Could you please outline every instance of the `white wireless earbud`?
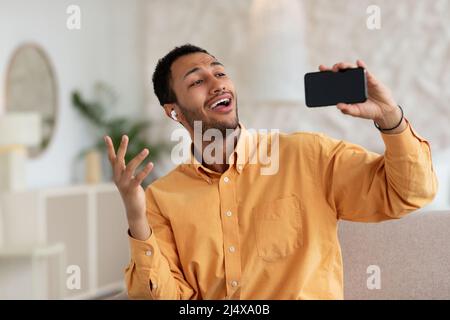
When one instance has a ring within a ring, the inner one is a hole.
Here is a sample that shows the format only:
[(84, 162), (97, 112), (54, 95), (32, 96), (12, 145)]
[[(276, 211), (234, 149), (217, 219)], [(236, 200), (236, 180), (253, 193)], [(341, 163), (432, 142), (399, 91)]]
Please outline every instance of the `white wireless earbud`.
[(173, 110), (172, 109), (171, 114), (172, 119), (175, 119), (173, 120), (178, 121), (177, 117), (177, 113)]

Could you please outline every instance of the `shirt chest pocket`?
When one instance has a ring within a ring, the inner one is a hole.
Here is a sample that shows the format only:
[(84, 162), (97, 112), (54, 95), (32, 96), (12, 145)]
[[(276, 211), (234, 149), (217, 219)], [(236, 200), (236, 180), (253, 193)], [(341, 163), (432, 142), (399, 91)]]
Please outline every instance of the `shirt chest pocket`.
[(257, 252), (259, 257), (266, 261), (272, 262), (278, 260), (291, 254), (303, 244), (302, 224), (301, 215), (301, 208), (298, 200), (295, 196), (291, 196), (260, 204), (252, 209), (252, 214), (254, 221)]

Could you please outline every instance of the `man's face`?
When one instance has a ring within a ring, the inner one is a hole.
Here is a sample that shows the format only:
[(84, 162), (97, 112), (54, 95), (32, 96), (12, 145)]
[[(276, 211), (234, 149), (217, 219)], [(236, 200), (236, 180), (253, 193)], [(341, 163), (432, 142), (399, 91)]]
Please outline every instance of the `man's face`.
[(202, 121), (203, 132), (211, 128), (215, 128), (221, 131), (225, 134), (226, 129), (235, 129), (238, 125), (237, 103), (234, 85), (228, 76), (223, 65), (213, 57), (204, 53), (194, 53), (180, 57), (172, 64), (171, 71), (171, 86), (177, 97), (177, 105), (183, 116), (184, 124), (192, 134), (194, 126), (194, 121)]

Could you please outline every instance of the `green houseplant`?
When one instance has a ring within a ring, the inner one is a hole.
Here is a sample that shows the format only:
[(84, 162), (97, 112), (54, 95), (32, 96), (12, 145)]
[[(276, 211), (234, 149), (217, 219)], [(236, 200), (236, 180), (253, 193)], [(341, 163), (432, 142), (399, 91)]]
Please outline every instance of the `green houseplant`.
[[(105, 159), (107, 155), (106, 146), (104, 140), (105, 135), (111, 136), (116, 152), (120, 144), (121, 138), (124, 134), (128, 135), (129, 142), (125, 158), (126, 164), (137, 155), (145, 148), (150, 149), (150, 155), (138, 169), (139, 171), (144, 164), (151, 160), (153, 162), (159, 158), (161, 154), (168, 148), (166, 144), (162, 143), (151, 143), (143, 133), (151, 126), (151, 121), (147, 120), (134, 120), (127, 117), (108, 117), (106, 104), (109, 107), (115, 106), (117, 100), (117, 96), (111, 87), (103, 83), (97, 83), (95, 86), (95, 98), (91, 101), (87, 101), (78, 90), (73, 91), (71, 95), (72, 104), (92, 125), (96, 133), (96, 138), (93, 145), (80, 153), (79, 157), (84, 157), (90, 150), (98, 150)], [(150, 174), (143, 183), (148, 184), (152, 178)]]

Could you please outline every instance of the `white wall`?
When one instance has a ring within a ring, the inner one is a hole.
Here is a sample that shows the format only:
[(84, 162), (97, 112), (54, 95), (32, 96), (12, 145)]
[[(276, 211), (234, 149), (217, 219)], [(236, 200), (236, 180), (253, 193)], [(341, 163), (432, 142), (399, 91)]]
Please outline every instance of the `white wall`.
[[(58, 114), (54, 137), (46, 151), (39, 157), (30, 161), (27, 170), (29, 187), (60, 186), (79, 181), (83, 177), (74, 177), (73, 160), (80, 150), (92, 143), (90, 133), (86, 122), (70, 104), (70, 93), (75, 89), (80, 89), (88, 95), (94, 83), (99, 80), (111, 83), (121, 97), (114, 113), (119, 114), (138, 115), (142, 109), (144, 97), (144, 78), (142, 63), (141, 0), (81, 0), (77, 1), (55, 0), (0, 0), (0, 86), (3, 91), (7, 65), (12, 53), (21, 43), (32, 42), (39, 44), (47, 53), (53, 65), (58, 89)], [(66, 28), (67, 7), (72, 4), (79, 5), (81, 9), (81, 30), (71, 31)]]
[[(450, 43), (449, 22), (450, 2), (446, 0), (401, 0), (397, 1), (379, 0), (356, 1), (352, 0), (291, 0), (300, 2), (301, 15), (291, 15), (305, 26), (305, 40), (302, 44), (307, 58), (290, 70), (298, 75), (298, 90), (302, 90), (303, 74), (309, 71), (316, 71), (319, 64), (331, 65), (340, 61), (354, 61), (358, 58), (365, 60), (373, 73), (392, 89), (395, 98), (403, 107), (408, 118), (420, 134), (431, 140), (434, 152), (450, 148), (450, 131), (447, 126), (450, 121)], [(189, 1), (177, 0), (153, 0), (146, 3), (146, 30), (149, 39), (146, 49), (148, 72), (153, 70), (156, 60), (176, 45), (191, 42), (202, 46), (225, 62), (228, 72), (232, 75), (240, 99), (240, 116), (249, 127), (278, 128), (284, 131), (299, 130), (318, 131), (363, 145), (375, 151), (383, 152), (383, 144), (372, 122), (343, 115), (334, 108), (317, 108), (313, 110), (306, 108), (304, 104), (267, 106), (256, 103), (257, 95), (249, 96), (245, 87), (247, 81), (259, 81), (261, 76), (246, 80), (245, 75), (248, 64), (245, 60), (252, 59), (259, 53), (249, 51), (250, 36), (249, 27), (249, 11), (254, 0), (233, 0), (225, 1), (193, 0)], [(370, 30), (365, 26), (368, 15), (366, 10), (369, 5), (378, 5), (381, 10), (381, 30)], [(152, 94), (149, 98), (149, 106), (157, 115), (159, 108)], [(276, 49), (281, 51), (293, 45), (288, 43)], [(277, 61), (281, 65), (287, 61)]]

